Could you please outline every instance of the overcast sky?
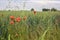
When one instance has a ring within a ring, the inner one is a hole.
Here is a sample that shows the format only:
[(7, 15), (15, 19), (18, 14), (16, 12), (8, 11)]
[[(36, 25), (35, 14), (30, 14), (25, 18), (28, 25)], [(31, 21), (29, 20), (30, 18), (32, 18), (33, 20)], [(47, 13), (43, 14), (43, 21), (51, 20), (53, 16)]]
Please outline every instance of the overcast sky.
[[(31, 8), (35, 8), (34, 9), (39, 11), (43, 8), (55, 8), (60, 10), (60, 0), (9, 0), (10, 1), (7, 0), (0, 0), (0, 10), (4, 10), (2, 9), (6, 10), (5, 9), (18, 10), (19, 8), (19, 10), (23, 9), (23, 2), (25, 1), (25, 8), (26, 10), (30, 10)], [(9, 1), (11, 2), (9, 5)]]

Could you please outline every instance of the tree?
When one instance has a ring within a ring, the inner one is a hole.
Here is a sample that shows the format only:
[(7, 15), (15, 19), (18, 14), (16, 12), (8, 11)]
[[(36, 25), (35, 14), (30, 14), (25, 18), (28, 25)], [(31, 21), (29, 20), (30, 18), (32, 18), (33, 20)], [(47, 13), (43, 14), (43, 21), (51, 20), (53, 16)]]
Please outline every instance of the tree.
[(57, 9), (53, 8), (51, 8), (51, 11), (57, 11)]
[(42, 11), (50, 11), (50, 9), (43, 8)]
[(31, 11), (34, 11), (34, 8), (31, 8)]

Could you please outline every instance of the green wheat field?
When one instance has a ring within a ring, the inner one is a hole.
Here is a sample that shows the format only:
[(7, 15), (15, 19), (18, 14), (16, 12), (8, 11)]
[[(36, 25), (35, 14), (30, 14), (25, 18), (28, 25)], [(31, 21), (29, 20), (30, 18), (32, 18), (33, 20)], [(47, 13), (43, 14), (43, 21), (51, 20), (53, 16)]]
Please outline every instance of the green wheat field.
[[(60, 40), (60, 12), (58, 11), (54, 11), (40, 12), (36, 12), (36, 14), (33, 13), (33, 11), (0, 11), (0, 40)], [(17, 17), (20, 17), (20, 21), (18, 22), (17, 23), (14, 19), (13, 23), (10, 23), (10, 21), (12, 21), (10, 17), (10, 16), (14, 16), (15, 20)], [(25, 20), (24, 18), (25, 16)]]

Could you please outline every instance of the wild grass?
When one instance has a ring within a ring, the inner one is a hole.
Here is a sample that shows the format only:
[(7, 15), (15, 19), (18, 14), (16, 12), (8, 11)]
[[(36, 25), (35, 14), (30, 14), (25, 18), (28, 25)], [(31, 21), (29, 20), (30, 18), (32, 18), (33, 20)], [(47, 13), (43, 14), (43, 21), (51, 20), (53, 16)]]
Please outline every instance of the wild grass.
[[(0, 38), (0, 40), (60, 40), (60, 23), (59, 25), (60, 21), (59, 22), (60, 19), (60, 12), (55, 11), (57, 12), (37, 12), (37, 13), (35, 16), (33, 12), (29, 11), (0, 11), (0, 32), (2, 32), (0, 35), (1, 35)], [(9, 16), (11, 16), (12, 15), (16, 17), (20, 16), (22, 18), (25, 16), (27, 16), (27, 18), (24, 22), (23, 18), (18, 24), (17, 22), (13, 25), (9, 24), (10, 20)], [(16, 38), (15, 36), (17, 32), (18, 36)], [(59, 14), (59, 19), (58, 17)], [(57, 20), (57, 21), (56, 22), (56, 20)], [(8, 31), (7, 32), (7, 30), (8, 30)]]

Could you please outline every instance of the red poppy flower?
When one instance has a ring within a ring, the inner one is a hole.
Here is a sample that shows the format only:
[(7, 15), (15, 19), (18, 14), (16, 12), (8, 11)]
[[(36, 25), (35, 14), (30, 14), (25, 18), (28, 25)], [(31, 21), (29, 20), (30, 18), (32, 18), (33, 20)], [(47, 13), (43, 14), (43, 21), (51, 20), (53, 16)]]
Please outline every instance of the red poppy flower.
[(10, 16), (10, 19), (13, 20), (14, 20), (15, 17), (14, 16)]
[(34, 14), (36, 14), (36, 11), (34, 11)]
[(26, 20), (27, 18), (28, 17), (24, 16), (23, 20)]
[(16, 22), (20, 22), (21, 20), (21, 18), (19, 16), (17, 19), (16, 17)]
[(10, 24), (14, 24), (14, 21), (10, 21)]

